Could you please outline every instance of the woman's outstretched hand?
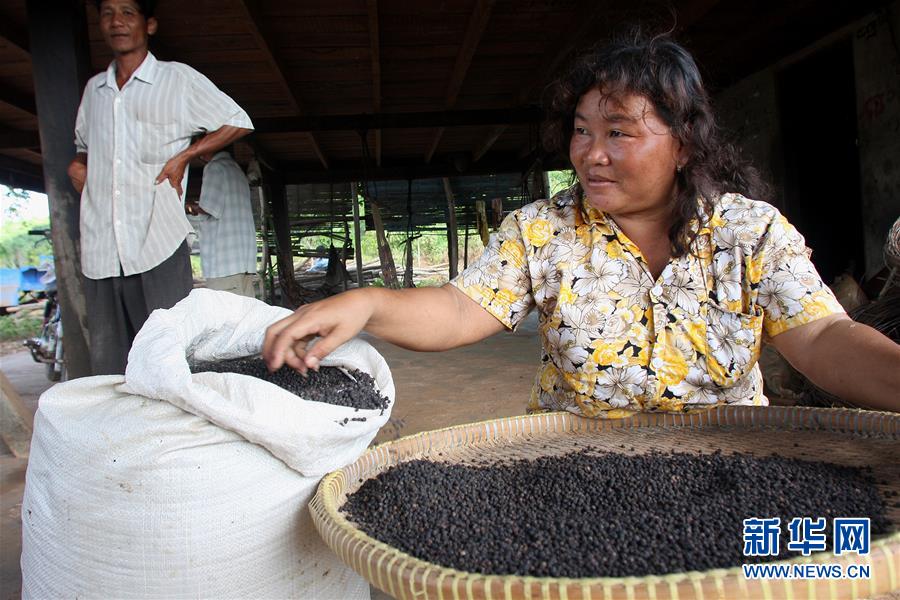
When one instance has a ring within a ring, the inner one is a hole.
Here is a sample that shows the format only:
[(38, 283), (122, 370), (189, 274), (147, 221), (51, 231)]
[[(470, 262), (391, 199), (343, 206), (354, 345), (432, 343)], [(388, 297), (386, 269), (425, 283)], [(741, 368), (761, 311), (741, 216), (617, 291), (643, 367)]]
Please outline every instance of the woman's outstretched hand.
[[(291, 315), (269, 326), (266, 332), (262, 355), (270, 371), (276, 371), (285, 364), (304, 374), (310, 369), (317, 370), (321, 360), (340, 345), (357, 335), (366, 325), (375, 309), (365, 290), (353, 290), (299, 308)], [(320, 338), (310, 348), (310, 343), (316, 337)]]
[(417, 351), (442, 351), (473, 343), (503, 330), (505, 325), (450, 284), (439, 287), (429, 287), (395, 290), (373, 287), (353, 290), (299, 308), (294, 314), (271, 325), (266, 332), (262, 354), (270, 370), (274, 371), (286, 364), (304, 374), (310, 369), (317, 370), (321, 360), (340, 345), (351, 339), (364, 329), (376, 337), (406, 349)]

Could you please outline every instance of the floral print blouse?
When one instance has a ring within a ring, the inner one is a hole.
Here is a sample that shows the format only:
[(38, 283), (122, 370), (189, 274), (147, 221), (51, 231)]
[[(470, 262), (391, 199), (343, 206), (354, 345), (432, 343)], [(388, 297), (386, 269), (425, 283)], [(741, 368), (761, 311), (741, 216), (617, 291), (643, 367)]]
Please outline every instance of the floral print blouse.
[(481, 257), (451, 283), (512, 329), (534, 308), (538, 308), (542, 355), (528, 410), (566, 410), (589, 417), (622, 417), (637, 411), (687, 411), (715, 404), (767, 404), (757, 361), (763, 339), (831, 314), (845, 312), (812, 265), (802, 235), (771, 205), (729, 193), (718, 199), (713, 216), (700, 230), (689, 254), (670, 260), (655, 282), (639, 249), (608, 216), (575, 197), (574, 188), (525, 206), (509, 215)]

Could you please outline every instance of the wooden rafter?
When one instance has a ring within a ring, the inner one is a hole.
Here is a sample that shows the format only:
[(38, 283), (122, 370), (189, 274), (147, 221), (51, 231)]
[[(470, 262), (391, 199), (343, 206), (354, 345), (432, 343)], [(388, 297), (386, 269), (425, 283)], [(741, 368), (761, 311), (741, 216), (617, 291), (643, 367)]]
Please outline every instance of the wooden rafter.
[[(529, 156), (522, 160), (513, 154), (502, 154), (492, 153), (477, 163), (465, 165), (458, 162), (459, 153), (452, 153), (444, 155), (437, 154), (432, 162), (427, 164), (419, 160), (393, 161), (390, 165), (362, 170), (358, 160), (347, 160), (333, 163), (328, 172), (312, 168), (309, 164), (282, 162), (280, 165), (285, 182), (290, 184), (311, 183), (345, 182), (366, 180), (373, 181), (424, 179), (464, 175), (480, 175), (498, 173), (520, 173), (528, 171), (534, 165), (534, 157)], [(541, 164), (550, 170), (564, 168), (564, 162), (552, 158)]]
[[(475, 52), (487, 26), (495, 0), (477, 0), (475, 7), (471, 13), (464, 37), (455, 61), (451, 77), (448, 86), (445, 101), (445, 107), (448, 111), (454, 106)], [(425, 156), (425, 163), (430, 162), (437, 148), (444, 131), (444, 127), (437, 129)]]
[[(377, 0), (367, 0), (368, 26), (370, 45), (373, 97), (373, 111), (376, 115), (381, 112), (381, 102), (382, 98), (381, 81), (380, 40), (379, 33), (378, 4)], [(376, 129), (374, 133), (375, 137), (375, 160), (377, 166), (381, 166), (382, 146), (382, 129)]]
[(689, 27), (705, 16), (708, 12), (718, 4), (720, 0), (691, 0), (693, 1), (681, 3), (678, 8), (676, 27), (676, 31), (684, 31)]
[[(575, 14), (579, 15), (571, 30), (572, 34), (561, 38), (560, 43), (554, 52), (549, 54), (538, 69), (536, 77), (530, 77), (512, 100), (513, 106), (520, 106), (526, 102), (538, 85), (543, 85), (561, 69), (566, 61), (596, 27), (597, 18), (604, 13), (597, 10), (599, 5), (595, 1), (583, 0), (579, 4)], [(683, 31), (704, 17), (720, 0), (694, 0), (680, 4), (678, 8), (678, 17), (676, 25), (679, 31)], [(506, 130), (509, 125), (501, 124), (492, 127), (472, 152), (472, 158), (477, 161), (488, 151)], [(532, 148), (523, 148), (520, 152), (530, 152)]]
[[(283, 62), (274, 52), (268, 41), (272, 36), (268, 34), (263, 22), (262, 13), (257, 0), (238, 0), (237, 4), (242, 13), (249, 32), (266, 58), (266, 62), (274, 69), (280, 84), (286, 92), (293, 110), (298, 114), (302, 114), (302, 107), (299, 99), (299, 95), (287, 78), (287, 71)], [(329, 164), (314, 134), (310, 132), (306, 134), (313, 149), (319, 160), (325, 168), (329, 169)]]
[(0, 14), (0, 40), (5, 41), (7, 44), (19, 49), (22, 53), (26, 55), (30, 58), (30, 46), (27, 34), (27, 27), (14, 26), (14, 21), (6, 14)]
[(34, 116), (37, 114), (35, 101), (33, 96), (17, 92), (9, 88), (9, 86), (4, 85), (0, 87), (0, 103), (2, 103)]
[(319, 131), (370, 131), (380, 129), (393, 129), (508, 124), (535, 124), (541, 122), (542, 112), (538, 107), (520, 107), (518, 108), (399, 113), (362, 114), (358, 115), (331, 115), (288, 117), (259, 118), (254, 121), (257, 133), (291, 133)]
[[(516, 94), (513, 99), (513, 105), (518, 105), (530, 96), (531, 92), (539, 85), (543, 85), (549, 77), (575, 49), (589, 32), (595, 29), (595, 20), (600, 11), (601, 4), (593, 0), (581, 0), (576, 9), (576, 20), (570, 29), (571, 33), (565, 36), (559, 36), (559, 42), (554, 51), (546, 55), (544, 60), (536, 73), (532, 74)], [(482, 140), (475, 147), (472, 152), (473, 160), (477, 161), (482, 158), (507, 129), (508, 125), (500, 124), (491, 128)]]
[(30, 158), (36, 163), (43, 163), (43, 156), (39, 151), (28, 148), (24, 148), (20, 150), (20, 156), (26, 159)]
[(505, 131), (509, 125), (503, 124), (494, 126), (485, 137), (473, 151), (472, 156), (474, 161), (480, 160), (494, 144)]
[(4, 129), (0, 129), (0, 149), (40, 148), (40, 138), (38, 132), (34, 131), (27, 131)]
[[(561, 69), (565, 62), (592, 32), (597, 30), (597, 18), (605, 13), (597, 9), (602, 6), (594, 0), (582, 0), (576, 10), (577, 19), (570, 31), (574, 33), (562, 37), (554, 52), (548, 54), (534, 76), (530, 76), (512, 100), (514, 107), (525, 103), (537, 87), (544, 85)], [(717, 4), (719, 0), (693, 0), (681, 4), (678, 9), (677, 28), (683, 31), (705, 15)], [(488, 151), (507, 129), (508, 125), (500, 124), (493, 127), (475, 147), (472, 152), (473, 160), (478, 161)]]
[(26, 54), (30, 56), (28, 37), (24, 34), (24, 30), (16, 28), (11, 25), (11, 20), (5, 15), (0, 15), (0, 37), (10, 45), (14, 46)]
[(20, 187), (29, 189), (35, 191), (44, 192), (45, 189), (42, 168), (39, 164), (30, 163), (20, 159), (0, 154), (0, 182), (11, 187)]

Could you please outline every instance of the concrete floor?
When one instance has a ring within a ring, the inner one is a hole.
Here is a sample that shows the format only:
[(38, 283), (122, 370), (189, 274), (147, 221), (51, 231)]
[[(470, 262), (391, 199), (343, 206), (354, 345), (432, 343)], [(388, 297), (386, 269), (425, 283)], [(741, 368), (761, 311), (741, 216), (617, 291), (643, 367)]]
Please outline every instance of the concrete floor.
[[(392, 418), (378, 434), (375, 442), (383, 442), (426, 430), (494, 418), (523, 414), (539, 358), (540, 343), (537, 334), (537, 318), (533, 315), (525, 321), (517, 332), (498, 335), (473, 346), (442, 353), (419, 353), (403, 350), (364, 335), (383, 355), (391, 368), (397, 392)], [(0, 442), (0, 600), (19, 599), (21, 592), (21, 574), (19, 564), (21, 549), (21, 523), (20, 514), (27, 460), (14, 458)], [(36, 409), (39, 395), (51, 385), (44, 376), (44, 366), (33, 362), (27, 352), (0, 357), (0, 367), (32, 411)], [(390, 596), (372, 588), (372, 600), (390, 600)], [(900, 600), (900, 591), (882, 596), (877, 600)]]
[[(493, 418), (523, 414), (539, 359), (540, 343), (537, 334), (537, 318), (533, 315), (514, 333), (500, 334), (473, 346), (442, 353), (420, 353), (403, 350), (370, 337), (363, 336), (382, 353), (391, 369), (397, 393), (391, 419), (379, 433), (375, 442), (382, 442), (422, 431)], [(21, 550), (21, 508), (27, 460), (14, 458), (0, 442), (0, 470), (0, 600), (19, 598), (21, 593), (21, 573), (19, 565)], [(44, 366), (33, 362), (27, 352), (0, 357), (0, 367), (31, 410), (36, 410), (39, 395), (51, 385), (44, 376)], [(373, 600), (385, 600), (389, 597), (373, 589)]]

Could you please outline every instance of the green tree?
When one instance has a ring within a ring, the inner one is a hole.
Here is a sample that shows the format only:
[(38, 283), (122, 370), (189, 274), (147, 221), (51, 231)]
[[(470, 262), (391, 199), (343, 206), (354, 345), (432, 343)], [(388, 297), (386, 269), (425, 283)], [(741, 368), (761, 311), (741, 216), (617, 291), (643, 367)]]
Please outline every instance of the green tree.
[(8, 188), (7, 186), (5, 195), (10, 201), (4, 211), (4, 220), (17, 220), (23, 207), (24, 202), (29, 201), (29, 194), (26, 190), (15, 188)]
[(562, 171), (549, 171), (548, 175), (550, 183), (550, 189), (551, 196), (563, 189), (570, 187), (575, 181), (575, 175), (573, 171), (569, 170)]
[(52, 255), (52, 247), (44, 238), (27, 234), (29, 229), (44, 228), (49, 226), (46, 222), (34, 221), (15, 221), (5, 217), (0, 237), (0, 267), (9, 268), (18, 268), (31, 265), (36, 266), (40, 265), (42, 256)]

